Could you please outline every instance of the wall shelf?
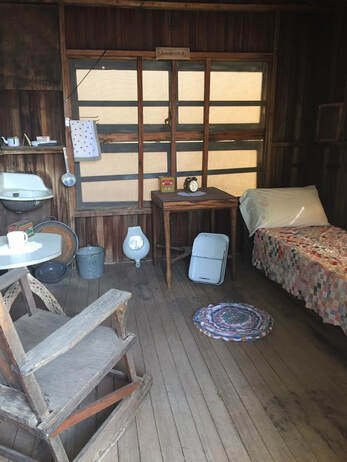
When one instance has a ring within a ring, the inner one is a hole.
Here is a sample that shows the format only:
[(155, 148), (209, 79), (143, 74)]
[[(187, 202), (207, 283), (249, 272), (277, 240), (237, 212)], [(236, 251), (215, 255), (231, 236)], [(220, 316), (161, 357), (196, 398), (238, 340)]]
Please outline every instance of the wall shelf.
[(59, 154), (63, 153), (63, 146), (57, 146), (23, 146), (8, 148), (10, 147), (2, 146), (0, 148), (0, 155), (16, 155), (49, 154)]

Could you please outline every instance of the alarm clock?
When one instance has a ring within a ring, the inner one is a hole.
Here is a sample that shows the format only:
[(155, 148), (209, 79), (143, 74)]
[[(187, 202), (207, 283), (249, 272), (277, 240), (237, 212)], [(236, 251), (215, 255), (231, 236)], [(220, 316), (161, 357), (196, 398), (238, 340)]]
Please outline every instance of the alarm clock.
[(198, 184), (197, 178), (195, 177), (187, 177), (184, 182), (184, 191), (189, 193), (193, 193), (197, 191), (199, 187)]

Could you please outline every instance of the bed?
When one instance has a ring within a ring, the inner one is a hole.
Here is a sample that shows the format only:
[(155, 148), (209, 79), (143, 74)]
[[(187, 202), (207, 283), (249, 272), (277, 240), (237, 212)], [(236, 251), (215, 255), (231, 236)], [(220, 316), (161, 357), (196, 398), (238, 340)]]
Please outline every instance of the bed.
[(306, 307), (316, 312), (324, 322), (341, 327), (347, 336), (347, 232), (335, 226), (314, 226), (301, 228), (289, 227), (265, 229), (261, 228), (255, 232), (252, 259), (253, 265), (264, 272), (270, 279), (278, 283), (289, 293), (304, 301)]
[(340, 228), (329, 225), (315, 188), (311, 186), (307, 188), (285, 188), (249, 190), (240, 199), (240, 209), (250, 234), (255, 236), (252, 255), (252, 264), (258, 269), (263, 271), (268, 278), (278, 283), (288, 292), (304, 302), (306, 307), (316, 312), (324, 322), (340, 327), (347, 336), (347, 232)]

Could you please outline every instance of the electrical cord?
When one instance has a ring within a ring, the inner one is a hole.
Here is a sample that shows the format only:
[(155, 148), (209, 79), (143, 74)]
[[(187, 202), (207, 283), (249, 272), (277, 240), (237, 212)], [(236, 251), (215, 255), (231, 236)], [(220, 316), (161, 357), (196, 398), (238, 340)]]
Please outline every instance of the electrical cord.
[(81, 79), (81, 81), (77, 83), (75, 87), (73, 88), (69, 95), (65, 98), (65, 102), (68, 101), (77, 89), (86, 78), (92, 70), (94, 70), (97, 65), (103, 57), (104, 57), (108, 50), (104, 50), (103, 52), (88, 71), (85, 76)]

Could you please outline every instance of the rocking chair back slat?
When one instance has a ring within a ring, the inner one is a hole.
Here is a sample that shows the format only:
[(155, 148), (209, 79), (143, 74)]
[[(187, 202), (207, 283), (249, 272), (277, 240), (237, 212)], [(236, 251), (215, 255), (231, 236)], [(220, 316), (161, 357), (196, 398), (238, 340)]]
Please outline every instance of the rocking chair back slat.
[[(111, 289), (72, 319), (59, 313), (37, 309), (32, 293), (31, 277), (26, 269), (9, 271), (6, 275), (0, 277), (0, 290), (12, 284), (8, 292), (15, 286), (16, 294), (21, 290), (27, 305), (28, 313), (22, 316), (14, 323), (10, 315), (10, 304), (4, 301), (12, 298), (0, 294), (0, 417), (24, 428), (36, 437), (45, 440), (56, 462), (71, 462), (60, 438), (60, 433), (117, 402), (121, 401), (112, 411), (99, 429), (75, 458), (73, 462), (89, 462), (97, 459), (103, 453), (121, 436), (127, 423), (131, 421), (139, 404), (147, 393), (151, 384), (151, 379), (147, 374), (142, 378), (137, 376), (134, 361), (130, 350), (135, 341), (135, 335), (126, 331), (125, 323), (127, 310), (127, 303), (131, 296), (129, 292)], [(120, 387), (115, 385), (114, 391), (79, 409), (85, 399), (93, 391), (121, 359), (127, 372), (123, 377), (128, 379), (128, 384)], [(31, 458), (10, 447), (0, 446), (0, 453), (19, 462), (34, 462)], [(105, 327), (101, 325), (111, 315), (114, 321), (114, 327)]]
[(90, 305), (81, 313), (70, 320), (39, 344), (27, 353), (25, 361), (21, 366), (21, 372), (25, 375), (29, 375), (59, 356), (68, 351), (72, 348), (106, 319), (111, 315), (117, 306), (126, 304), (131, 295), (127, 292), (111, 289), (106, 293)]
[(2, 330), (0, 327), (0, 382), (5, 384), (19, 389), (20, 387), (17, 376), (10, 367), (11, 363), (7, 353), (7, 349), (6, 348)]
[(7, 310), (1, 294), (0, 295), (0, 326), (3, 337), (2, 339), (7, 351), (7, 354), (14, 368), (18, 374), (18, 379), (20, 383), (35, 411), (40, 417), (44, 417), (48, 415), (48, 408), (42, 392), (34, 375), (27, 377), (22, 376), (20, 372), (20, 366), (24, 361), (26, 356), (21, 342), (10, 315)]

